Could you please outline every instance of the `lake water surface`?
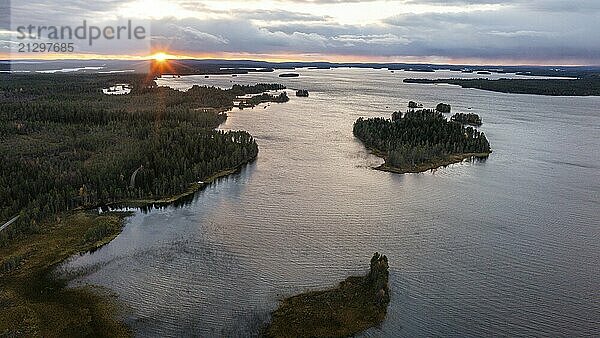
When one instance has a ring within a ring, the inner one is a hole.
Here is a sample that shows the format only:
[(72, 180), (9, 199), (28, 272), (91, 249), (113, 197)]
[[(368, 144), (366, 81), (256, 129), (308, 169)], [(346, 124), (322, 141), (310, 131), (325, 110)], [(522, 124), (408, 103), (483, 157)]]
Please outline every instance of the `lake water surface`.
[[(160, 80), (161, 84), (184, 90), (197, 83), (229, 87), (234, 83), (279, 82), (291, 89), (309, 89), (310, 98), (298, 98), (290, 91), (291, 102), (232, 111), (222, 129), (246, 130), (256, 137), (261, 151), (257, 160), (238, 174), (225, 178), (198, 193), (189, 205), (136, 213), (116, 240), (92, 254), (74, 257), (62, 267), (69, 272), (86, 271), (72, 283), (108, 286), (131, 309), (127, 320), (139, 336), (181, 337), (185, 336), (220, 337), (251, 336), (283, 297), (306, 291), (330, 287), (350, 275), (365, 273), (372, 254), (377, 250), (390, 258), (391, 301), (384, 324), (362, 334), (369, 337), (474, 336), (599, 336), (600, 328), (600, 98), (553, 97), (496, 93), (445, 85), (402, 84), (404, 77), (478, 77), (482, 75), (445, 72), (415, 73), (360, 69), (299, 70), (299, 78), (277, 78), (278, 72), (232, 76), (195, 76)], [(422, 174), (398, 175), (369, 169), (382, 161), (368, 153), (352, 134), (352, 124), (358, 117), (389, 116), (393, 110), (404, 110), (410, 99), (431, 107), (440, 102), (451, 103), (454, 112), (478, 112), (494, 152), (486, 162), (460, 164)]]

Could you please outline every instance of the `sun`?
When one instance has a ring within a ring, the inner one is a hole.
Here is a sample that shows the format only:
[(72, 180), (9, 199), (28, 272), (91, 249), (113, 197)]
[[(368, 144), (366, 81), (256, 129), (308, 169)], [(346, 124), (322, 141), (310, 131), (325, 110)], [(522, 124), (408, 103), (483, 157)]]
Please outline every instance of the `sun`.
[(169, 55), (163, 52), (158, 52), (160, 53), (156, 53), (150, 57), (156, 61), (161, 63), (166, 61), (169, 59)]

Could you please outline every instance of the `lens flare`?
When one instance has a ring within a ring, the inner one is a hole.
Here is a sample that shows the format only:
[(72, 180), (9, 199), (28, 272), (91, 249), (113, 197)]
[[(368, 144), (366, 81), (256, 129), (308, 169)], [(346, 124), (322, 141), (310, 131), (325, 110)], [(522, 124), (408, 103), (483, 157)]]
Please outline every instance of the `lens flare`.
[(151, 56), (151, 58), (155, 61), (160, 62), (164, 62), (168, 60), (170, 56), (163, 52), (159, 52)]

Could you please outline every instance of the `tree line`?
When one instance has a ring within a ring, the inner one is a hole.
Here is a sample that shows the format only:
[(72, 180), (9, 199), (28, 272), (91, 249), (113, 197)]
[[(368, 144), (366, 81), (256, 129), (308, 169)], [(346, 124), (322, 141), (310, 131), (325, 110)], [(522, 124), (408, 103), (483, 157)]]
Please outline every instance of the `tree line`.
[[(202, 180), (226, 169), (233, 169), (257, 157), (258, 147), (253, 137), (245, 131), (218, 131), (214, 129), (227, 118), (220, 110), (232, 106), (236, 96), (272, 88), (282, 89), (280, 85), (245, 86), (234, 89), (195, 86), (186, 92), (156, 86), (153, 80), (140, 75), (113, 76), (93, 75), (12, 75), (1, 75), (0, 88), (0, 223), (16, 215), (21, 215), (18, 221), (0, 234), (0, 246), (11, 238), (37, 231), (40, 223), (61, 213), (75, 208), (96, 206), (128, 199), (156, 199), (185, 192), (191, 183)], [(130, 95), (104, 95), (101, 90), (116, 83), (130, 83), (133, 89)], [(131, 176), (138, 171), (132, 186)], [(211, 107), (216, 109), (206, 111), (199, 108)]]
[(449, 84), (458, 85), (464, 88), (473, 88), (497, 92), (508, 93), (559, 96), (600, 96), (600, 76), (596, 75), (575, 79), (499, 79), (495, 80), (485, 79), (406, 79), (402, 81), (406, 83), (431, 84), (444, 83)]

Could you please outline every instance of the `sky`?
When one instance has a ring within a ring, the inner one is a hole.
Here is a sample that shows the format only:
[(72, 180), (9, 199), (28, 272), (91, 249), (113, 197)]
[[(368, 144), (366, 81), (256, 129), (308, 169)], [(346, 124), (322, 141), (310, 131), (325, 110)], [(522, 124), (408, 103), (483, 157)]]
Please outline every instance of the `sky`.
[[(393, 62), (485, 64), (600, 65), (600, 0), (445, 0), (349, 1), (337, 0), (292, 0), (241, 1), (207, 0), (203, 1), (181, 0), (63, 0), (59, 1), (32, 0), (12, 2), (12, 22), (47, 21), (51, 18), (55, 23), (76, 25), (86, 18), (97, 23), (129, 19), (147, 24), (149, 28), (149, 44), (135, 47), (130, 44), (119, 46), (110, 41), (98, 42), (94, 48), (78, 51), (77, 56), (84, 53), (125, 58), (142, 56), (160, 51), (183, 57), (241, 59), (256, 59), (274, 61)], [(15, 43), (13, 27), (0, 30), (0, 57)]]

